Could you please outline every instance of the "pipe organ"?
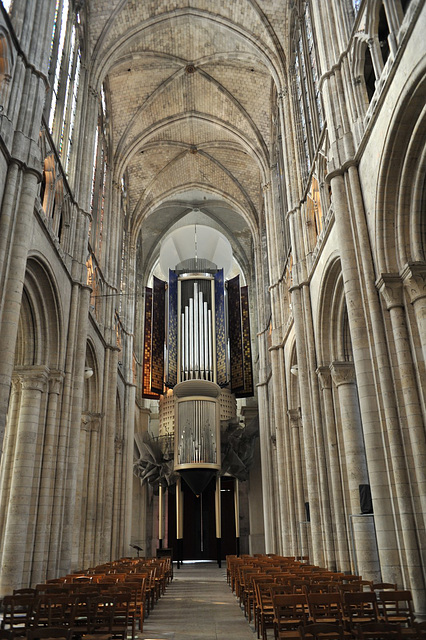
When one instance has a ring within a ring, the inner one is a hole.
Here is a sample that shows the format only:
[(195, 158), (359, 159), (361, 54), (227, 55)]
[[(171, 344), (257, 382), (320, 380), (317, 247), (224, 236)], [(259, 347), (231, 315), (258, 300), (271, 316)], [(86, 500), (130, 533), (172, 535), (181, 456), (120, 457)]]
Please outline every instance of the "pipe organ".
[(214, 328), (212, 320), (214, 316), (214, 280), (210, 278), (190, 278), (178, 280), (179, 291), (180, 309), (179, 321), (180, 325), (180, 381), (197, 379), (214, 381), (215, 377), (214, 352)]
[[(250, 338), (248, 320), (247, 287), (241, 289), (238, 276), (230, 281), (228, 294), (223, 271), (207, 260), (194, 259), (177, 265), (175, 269), (170, 269), (168, 284), (154, 277), (153, 289), (147, 287), (145, 298), (145, 342), (143, 368), (143, 397), (160, 399), (160, 430), (161, 426), (161, 408), (172, 401), (174, 406), (174, 468), (198, 496), (213, 476), (218, 475), (221, 467), (220, 425), (221, 415), (221, 397), (225, 390), (239, 396), (253, 395)], [(160, 371), (164, 371), (163, 389), (158, 380)], [(171, 433), (170, 424), (170, 411), (168, 411), (168, 426), (167, 433)], [(232, 326), (233, 336), (228, 335), (228, 326)], [(228, 306), (232, 306), (230, 313), (226, 313)]]
[[(163, 243), (159, 261), (164, 274), (168, 270), (168, 283), (153, 277), (153, 286), (145, 290), (145, 310), (142, 397), (159, 400), (159, 435), (173, 436), (174, 444), (173, 467), (177, 474), (176, 489), (176, 534), (179, 562), (182, 553), (183, 523), (183, 503), (182, 478), (198, 497), (215, 477), (215, 499), (217, 554), (219, 566), (221, 559), (221, 528), (220, 495), (222, 458), (220, 425), (236, 419), (236, 397), (253, 396), (253, 383), (249, 321), (248, 287), (240, 287), (239, 275), (225, 283), (224, 270), (217, 267), (213, 260), (197, 257), (199, 242), (205, 252), (212, 251), (212, 257), (220, 256), (229, 270), (232, 260), (232, 250), (226, 239), (218, 231), (214, 242), (210, 230), (196, 228), (179, 228)], [(191, 249), (188, 239), (194, 233), (194, 256), (188, 254)], [(186, 253), (187, 257), (172, 268), (175, 258)], [(162, 530), (159, 524), (159, 542), (162, 546)], [(162, 504), (163, 488), (162, 484), (160, 495)], [(236, 512), (236, 532), (239, 517)], [(176, 248), (179, 237), (181, 244)]]

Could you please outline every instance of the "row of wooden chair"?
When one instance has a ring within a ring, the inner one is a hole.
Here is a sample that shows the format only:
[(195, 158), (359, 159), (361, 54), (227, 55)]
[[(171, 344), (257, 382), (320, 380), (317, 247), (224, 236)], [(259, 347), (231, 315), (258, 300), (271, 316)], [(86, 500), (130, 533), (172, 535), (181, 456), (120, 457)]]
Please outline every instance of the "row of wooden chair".
[(54, 594), (44, 595), (33, 598), (31, 602), (29, 596), (6, 596), (3, 600), (3, 611), (2, 630), (7, 630), (12, 638), (27, 637), (30, 631), (46, 628), (54, 628), (64, 630), (71, 636), (105, 635), (126, 640), (128, 628), (132, 626), (132, 634), (134, 638), (134, 622), (133, 599), (129, 592), (116, 592), (97, 595), (70, 593), (65, 595), (61, 594)]
[(229, 584), (235, 593), (249, 621), (253, 619), (258, 639), (267, 640), (267, 630), (274, 628), (275, 638), (288, 638), (290, 626), (292, 635), (297, 635), (299, 626), (309, 626), (313, 624), (330, 624), (342, 626), (347, 637), (357, 637), (360, 626), (371, 625), (392, 625), (397, 626), (405, 637), (415, 637), (419, 633), (414, 616), (411, 591), (396, 589), (397, 585), (390, 583), (373, 583), (358, 576), (328, 571), (301, 561), (289, 557), (259, 556), (227, 557), (227, 575)]
[(165, 590), (168, 583), (173, 577), (171, 558), (157, 559), (124, 559), (50, 580), (33, 588), (15, 590), (13, 594), (5, 596), (2, 601), (3, 616), (1, 621), (0, 632), (8, 639), (31, 634), (33, 630), (56, 629), (58, 633), (66, 631), (72, 635), (88, 637), (126, 638), (127, 629), (131, 627), (132, 639), (136, 634), (136, 625), (143, 631), (143, 621)]

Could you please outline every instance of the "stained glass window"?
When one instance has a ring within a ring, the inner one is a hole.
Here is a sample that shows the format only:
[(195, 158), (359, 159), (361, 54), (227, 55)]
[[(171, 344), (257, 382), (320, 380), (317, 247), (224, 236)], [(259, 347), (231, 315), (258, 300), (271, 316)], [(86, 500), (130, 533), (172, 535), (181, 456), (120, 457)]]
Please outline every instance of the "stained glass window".
[(295, 111), (299, 127), (299, 143), (304, 175), (307, 176), (312, 166), (315, 151), (320, 132), (323, 126), (323, 119), (319, 88), (319, 74), (316, 55), (313, 29), (309, 4), (306, 0), (300, 3), (300, 14), (294, 18), (292, 34), (293, 48), (292, 58), (294, 75), (293, 79), (296, 96)]
[(7, 12), (10, 12), (11, 6), (12, 8), (13, 0), (2, 0), (2, 3), (4, 7)]
[(57, 30), (59, 29), (59, 37), (53, 86), (53, 90), (50, 108), (49, 121), (48, 123), (51, 134), (53, 130), (57, 102), (61, 76), (61, 71), (64, 54), (65, 37), (67, 25), (69, 6), (69, 0), (63, 0), (62, 11), (60, 11), (60, 2), (57, 3), (56, 10), (56, 18), (52, 38), (52, 48), (54, 47), (54, 43)]

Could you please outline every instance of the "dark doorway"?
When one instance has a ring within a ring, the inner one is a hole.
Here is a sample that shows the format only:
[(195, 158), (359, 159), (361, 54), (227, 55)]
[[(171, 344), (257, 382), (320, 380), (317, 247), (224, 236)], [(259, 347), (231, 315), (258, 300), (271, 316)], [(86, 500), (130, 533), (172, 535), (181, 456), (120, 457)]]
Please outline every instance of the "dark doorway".
[[(184, 505), (183, 544), (183, 560), (217, 560), (217, 548), (215, 514), (215, 478), (213, 478), (204, 490), (201, 496), (197, 497), (183, 480), (182, 485)], [(234, 478), (223, 477), (221, 483), (222, 539), (221, 543), (222, 559), (229, 554), (234, 554), (236, 549), (234, 510)], [(168, 505), (168, 544), (173, 550), (173, 557), (177, 559), (176, 522), (176, 507), (175, 490), (170, 490)]]

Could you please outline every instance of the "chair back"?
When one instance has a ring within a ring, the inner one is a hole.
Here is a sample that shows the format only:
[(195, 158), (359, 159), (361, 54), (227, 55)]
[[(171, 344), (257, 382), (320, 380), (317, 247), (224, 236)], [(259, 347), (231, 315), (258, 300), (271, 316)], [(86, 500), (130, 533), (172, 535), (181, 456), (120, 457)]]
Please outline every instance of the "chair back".
[(415, 620), (413, 606), (412, 593), (408, 590), (399, 590), (395, 591), (379, 591), (379, 600), (381, 603), (385, 621), (389, 623), (392, 622), (397, 623), (404, 627), (412, 627)]
[(315, 640), (344, 640), (344, 629), (342, 625), (319, 623), (314, 623), (300, 628), (299, 631), (302, 640), (311, 640), (312, 638)]

